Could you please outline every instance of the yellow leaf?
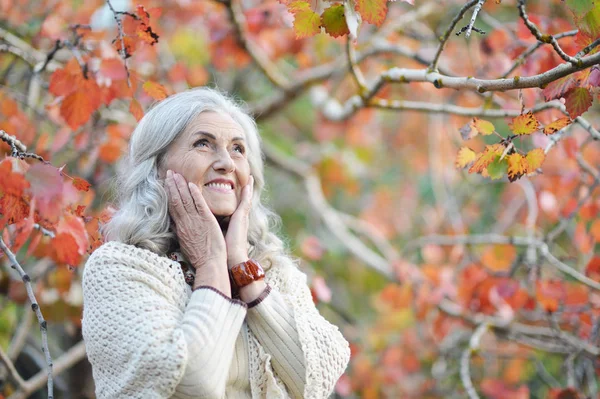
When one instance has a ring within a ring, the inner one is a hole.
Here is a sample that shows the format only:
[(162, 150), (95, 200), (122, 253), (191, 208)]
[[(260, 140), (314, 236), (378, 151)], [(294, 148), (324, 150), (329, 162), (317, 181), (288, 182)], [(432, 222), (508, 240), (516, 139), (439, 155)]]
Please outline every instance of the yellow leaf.
[(514, 118), (509, 126), (513, 133), (517, 135), (530, 134), (534, 132), (539, 129), (539, 123), (531, 111), (526, 114), (520, 115)]
[(507, 156), (508, 166), (508, 176), (510, 181), (514, 181), (524, 175), (527, 171), (527, 163), (525, 157), (517, 153), (515, 153)]
[(536, 171), (541, 166), (545, 159), (545, 154), (543, 150), (539, 148), (532, 150), (526, 155), (527, 169), (527, 173), (532, 173)]
[(492, 134), (495, 130), (494, 126), (491, 122), (477, 118), (473, 118), (473, 126), (479, 133), (480, 134), (485, 136), (488, 135)]
[(544, 127), (543, 132), (545, 135), (549, 135), (553, 134), (567, 126), (571, 124), (572, 122), (570, 118), (569, 117), (565, 117), (560, 119), (559, 119), (549, 124)]
[(312, 36), (320, 32), (321, 22), (320, 16), (312, 10), (309, 4), (301, 0), (296, 0), (288, 5), (289, 10), (294, 16), (294, 30), (296, 34), (296, 39), (298, 39)]
[(469, 148), (467, 147), (461, 147), (457, 155), (456, 162), (456, 164), (455, 162), (457, 168), (462, 168), (466, 167), (469, 163), (473, 162), (476, 158), (476, 153)]
[(505, 147), (501, 144), (495, 144), (491, 145), (488, 145), (484, 151), (478, 156), (474, 163), (469, 170), (469, 173), (482, 173), (487, 167), (497, 156), (501, 156), (503, 152)]

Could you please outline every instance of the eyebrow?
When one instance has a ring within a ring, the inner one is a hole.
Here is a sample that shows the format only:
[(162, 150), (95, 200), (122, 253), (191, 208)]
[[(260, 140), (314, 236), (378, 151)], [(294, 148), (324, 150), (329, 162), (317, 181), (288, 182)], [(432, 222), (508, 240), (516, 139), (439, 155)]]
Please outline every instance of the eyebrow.
[[(214, 140), (216, 140), (216, 136), (211, 133), (206, 132), (202, 131), (197, 131), (199, 132), (194, 133), (194, 136), (201, 135), (206, 136)], [(235, 136), (237, 137), (233, 137), (231, 141), (244, 141), (244, 138), (240, 136)]]

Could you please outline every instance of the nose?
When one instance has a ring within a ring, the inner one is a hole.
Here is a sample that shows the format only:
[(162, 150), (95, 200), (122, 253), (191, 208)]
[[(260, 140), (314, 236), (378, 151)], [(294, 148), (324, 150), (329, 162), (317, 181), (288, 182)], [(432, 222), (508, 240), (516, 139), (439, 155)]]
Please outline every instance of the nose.
[(223, 173), (231, 173), (235, 170), (235, 166), (234, 162), (229, 153), (226, 149), (220, 149), (216, 154), (216, 158), (213, 164), (213, 168), (217, 171)]

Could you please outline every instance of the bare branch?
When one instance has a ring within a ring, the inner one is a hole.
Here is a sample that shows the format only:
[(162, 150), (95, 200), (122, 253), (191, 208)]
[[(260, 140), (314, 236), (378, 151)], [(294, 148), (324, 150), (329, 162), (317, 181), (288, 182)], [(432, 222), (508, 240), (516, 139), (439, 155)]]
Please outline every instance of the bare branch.
[(458, 23), (463, 17), (467, 11), (481, 0), (471, 0), (462, 7), (458, 13), (453, 19), (445, 32), (440, 38), (440, 43), (433, 59), (429, 68), (430, 71), (437, 71), (439, 59), (447, 41), (453, 31)]
[(2, 237), (0, 235), (0, 248), (7, 256), (11, 263), (11, 267), (18, 271), (25, 285), (32, 309), (36, 314), (40, 327), (42, 339), (42, 349), (45, 355), (47, 366), (47, 376), (48, 398), (53, 399), (53, 386), (52, 369), (53, 365), (48, 346), (47, 331), (47, 324), (43, 317), (42, 313), (32, 288), (30, 277), (24, 270), (17, 260), (15, 256), (5, 243)]
[[(514, 70), (524, 63), (526, 59), (531, 55), (545, 43), (538, 41), (525, 50), (514, 62), (510, 69), (507, 70), (500, 78), (505, 78), (509, 76)], [(580, 30), (572, 30), (558, 34), (552, 36), (556, 40), (564, 37), (568, 37), (575, 36)], [(586, 55), (587, 53), (582, 55)]]
[(570, 63), (575, 66), (578, 66), (582, 59), (569, 56), (564, 52), (558, 43), (555, 37), (551, 35), (543, 35), (539, 30), (535, 24), (530, 21), (527, 14), (525, 10), (525, 0), (519, 0), (517, 5), (519, 12), (521, 18), (531, 33), (535, 36), (537, 40), (543, 43), (547, 43), (551, 44), (554, 49), (559, 56), (564, 60)]
[(20, 388), (25, 386), (25, 382), (16, 369), (12, 361), (3, 350), (0, 345), (0, 360), (5, 366), (11, 378)]
[(473, 385), (470, 374), (470, 355), (479, 349), (481, 339), (483, 335), (488, 330), (489, 326), (487, 323), (483, 323), (477, 327), (470, 339), (468, 347), (463, 350), (460, 365), (460, 370), (461, 380), (470, 399), (479, 399), (477, 392)]
[(127, 82), (129, 87), (131, 87), (130, 76), (130, 72), (127, 63), (127, 58), (130, 56), (127, 53), (125, 44), (124, 39), (124, 33), (121, 19), (113, 7), (110, 0), (105, 0), (110, 9), (113, 14), (118, 30), (118, 40), (120, 40), (121, 46), (121, 50), (120, 52), (124, 62), (124, 66), (127, 74)]
[[(86, 357), (86, 351), (84, 342), (80, 341), (66, 352), (56, 359), (54, 366), (54, 375), (59, 375), (73, 366), (82, 360)], [(8, 399), (25, 399), (32, 393), (41, 388), (46, 382), (48, 377), (46, 373), (40, 371), (28, 380), (26, 382), (24, 387), (9, 397)]]
[(473, 27), (476, 20), (478, 14), (486, 0), (479, 0), (476, 6), (475, 7), (472, 17), (466, 29), (465, 38), (469, 38), (471, 34), (471, 31), (474, 30), (480, 33), (485, 34), (485, 32)]

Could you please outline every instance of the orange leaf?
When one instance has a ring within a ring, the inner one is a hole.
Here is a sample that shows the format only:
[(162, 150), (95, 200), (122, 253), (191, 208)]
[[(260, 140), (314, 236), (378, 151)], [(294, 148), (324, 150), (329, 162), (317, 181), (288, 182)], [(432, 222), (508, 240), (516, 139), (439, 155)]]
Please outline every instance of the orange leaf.
[(166, 98), (167, 96), (167, 92), (165, 88), (160, 84), (155, 82), (149, 81), (148, 81), (143, 84), (143, 88), (145, 92), (156, 100), (162, 100)]
[(517, 153), (515, 153), (507, 156), (508, 168), (508, 176), (510, 181), (514, 181), (524, 175), (527, 171), (527, 163), (526, 158), (521, 155)]
[(76, 177), (73, 180), (73, 184), (78, 190), (87, 192), (91, 186), (86, 180)]
[(597, 256), (597, 255), (592, 257), (592, 258), (588, 263), (585, 269), (585, 275), (592, 279), (596, 281), (600, 281), (600, 256)]
[(549, 135), (553, 134), (567, 126), (571, 124), (572, 122), (570, 118), (569, 117), (565, 117), (557, 120), (549, 124), (544, 127), (543, 132), (544, 134)]
[(16, 196), (21, 196), (28, 187), (29, 189), (30, 183), (25, 178), (23, 174), (13, 172), (13, 160), (16, 158), (7, 158), (0, 163), (0, 194), (8, 194)]
[(538, 280), (536, 283), (536, 298), (543, 309), (548, 312), (555, 312), (565, 297), (565, 288), (563, 282), (550, 280)]
[(505, 148), (502, 144), (494, 144), (486, 146), (485, 150), (480, 154), (478, 156), (474, 163), (469, 170), (469, 173), (482, 173), (485, 168), (498, 156), (501, 156)]
[(137, 100), (133, 99), (132, 100), (129, 109), (138, 122), (141, 120), (144, 115), (144, 112), (141, 106)]
[(385, 19), (387, 12), (387, 0), (356, 0), (356, 9), (360, 14), (364, 21), (374, 24), (378, 26), (382, 24)]
[(88, 121), (93, 113), (100, 105), (99, 89), (95, 83), (88, 86), (94, 90), (78, 90), (67, 96), (63, 101), (60, 108), (60, 113), (65, 119), (73, 131)]
[(595, 242), (598, 243), (600, 242), (600, 219), (596, 219), (592, 224), (590, 228), (590, 233), (594, 239)]
[(76, 240), (70, 233), (60, 233), (52, 240), (53, 258), (56, 262), (73, 266), (79, 265), (81, 258)]
[(99, 158), (105, 162), (109, 163), (113, 163), (121, 157), (123, 148), (126, 143), (122, 140), (110, 140), (100, 146), (99, 151)]
[(544, 161), (546, 156), (543, 149), (539, 148), (532, 150), (526, 155), (527, 169), (527, 173), (531, 173), (535, 172), (539, 168), (540, 168)]
[(539, 123), (531, 111), (526, 114), (520, 115), (514, 118), (509, 126), (513, 133), (517, 135), (530, 134), (534, 132), (539, 129)]
[(463, 168), (465, 167), (476, 159), (476, 153), (467, 147), (461, 147), (458, 153), (455, 164), (457, 168)]
[(4, 224), (11, 224), (19, 222), (24, 219), (28, 215), (30, 211), (28, 203), (22, 197), (4, 193), (0, 198), (0, 228), (4, 226)]
[(509, 271), (512, 264), (516, 258), (516, 249), (511, 245), (494, 245), (486, 250), (482, 256), (481, 261), (484, 266), (489, 269), (496, 272)]

